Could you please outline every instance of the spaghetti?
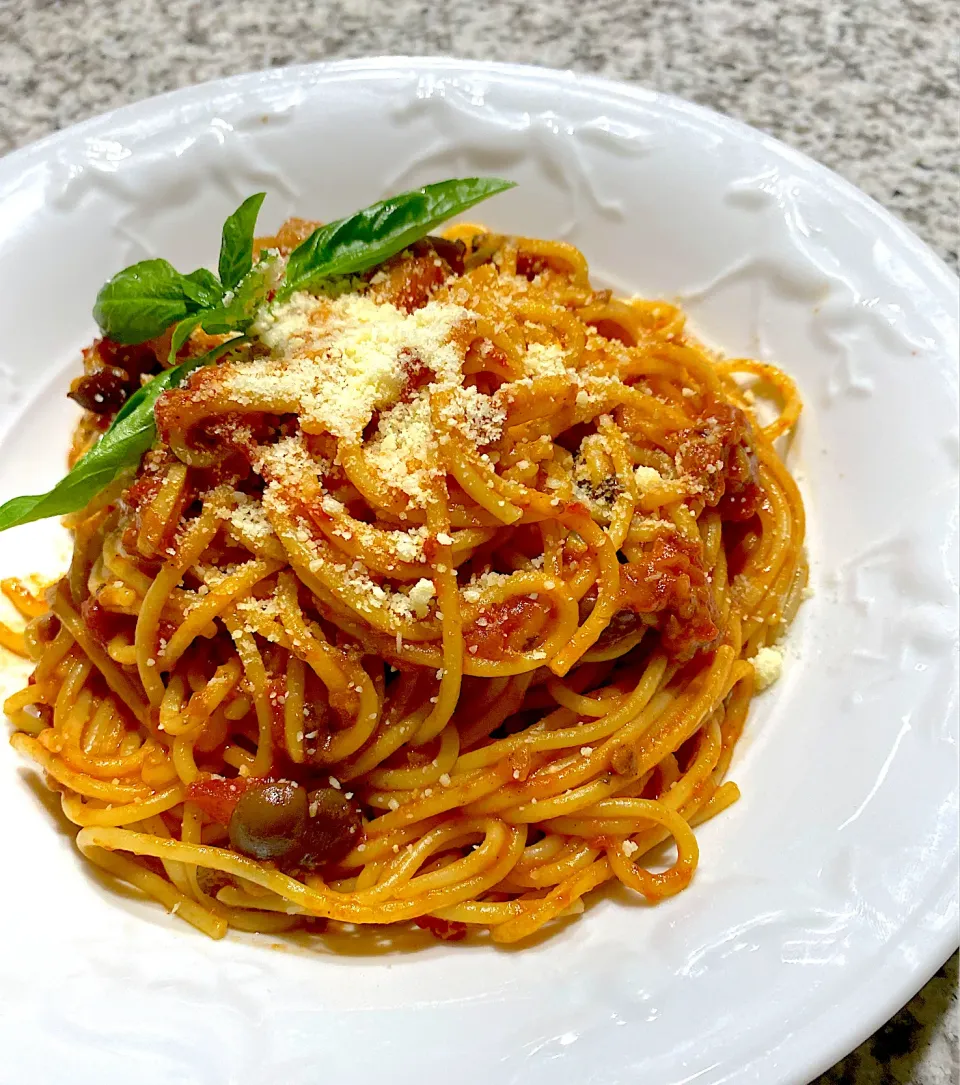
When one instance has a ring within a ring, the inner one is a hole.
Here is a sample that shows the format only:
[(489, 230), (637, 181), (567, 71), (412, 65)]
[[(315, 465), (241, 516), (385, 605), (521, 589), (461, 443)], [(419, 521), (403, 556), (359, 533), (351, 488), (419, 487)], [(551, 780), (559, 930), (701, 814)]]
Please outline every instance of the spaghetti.
[[(453, 940), (475, 927), (508, 944), (583, 909), (583, 896), (614, 878), (652, 902), (685, 889), (699, 861), (694, 827), (737, 800), (738, 788), (724, 779), (757, 686), (775, 676), (776, 644), (796, 612), (806, 583), (803, 503), (773, 444), (793, 429), (801, 407), (791, 380), (768, 364), (713, 356), (685, 333), (683, 313), (667, 303), (620, 300), (590, 285), (585, 257), (570, 245), (457, 227), (411, 246), (376, 270), (267, 307), (234, 353), (161, 396), (155, 409), (159, 437), (138, 468), (68, 520), (76, 542), (70, 572), (41, 598), (14, 580), (2, 588), (28, 621), (23, 635), (6, 630), (2, 643), (36, 661), (30, 684), (7, 700), (15, 747), (43, 768), (88, 860), (139, 889), (205, 933), (412, 922)], [(88, 409), (74, 445), (76, 458), (118, 410), (128, 384), (160, 371), (170, 337), (129, 349), (103, 339), (90, 348), (72, 394)], [(292, 219), (269, 244), (286, 254), (311, 226)], [(758, 418), (750, 380), (779, 406), (773, 422)], [(196, 330), (181, 355), (198, 354), (219, 340)]]

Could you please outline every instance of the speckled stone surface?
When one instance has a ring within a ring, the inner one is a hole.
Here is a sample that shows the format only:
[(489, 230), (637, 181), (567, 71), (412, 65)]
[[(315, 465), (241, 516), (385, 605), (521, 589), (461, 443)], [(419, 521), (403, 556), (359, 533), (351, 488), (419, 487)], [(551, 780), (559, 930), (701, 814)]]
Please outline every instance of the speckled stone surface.
[(540, 64), (627, 79), (703, 103), (772, 133), (838, 171), (903, 218), (954, 267), (957, 260), (958, 171), (957, 44), (960, 33), (960, 6), (952, 0), (678, 0), (668, 4), (643, 0), (357, 0), (231, 0), (0, 0), (0, 153), (90, 115), (167, 90), (245, 70), (323, 59), (380, 54), (446, 54)]
[[(673, 0), (672, 4), (630, 0), (375, 0), (230, 0), (0, 0), (0, 154), (98, 112), (168, 90), (245, 70), (325, 59), (382, 54), (444, 54), (547, 65), (626, 79), (702, 103), (764, 129), (836, 170), (900, 216), (953, 267), (957, 265), (960, 176), (958, 157), (960, 6), (951, 0), (805, 0)], [(958, 1049), (958, 962), (956, 954), (916, 997), (867, 1042), (819, 1079), (818, 1085), (956, 1085), (960, 1080)]]

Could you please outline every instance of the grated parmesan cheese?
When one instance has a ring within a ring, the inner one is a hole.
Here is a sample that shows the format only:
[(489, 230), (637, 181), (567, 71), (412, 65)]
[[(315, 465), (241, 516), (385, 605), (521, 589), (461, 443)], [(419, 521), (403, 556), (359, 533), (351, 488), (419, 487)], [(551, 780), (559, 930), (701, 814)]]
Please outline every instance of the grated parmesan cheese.
[(320, 477), (331, 469), (326, 461), (315, 459), (308, 450), (301, 433), (297, 433), (263, 449), (254, 466), (259, 473), (280, 480), (289, 485), (295, 485), (302, 490), (306, 482), (318, 483)]
[(261, 502), (243, 493), (237, 492), (233, 495), (237, 506), (228, 514), (228, 519), (232, 527), (241, 537), (248, 538), (256, 542), (262, 542), (274, 536), (274, 532), (264, 510)]
[(665, 481), (657, 470), (651, 467), (641, 465), (634, 468), (634, 476), (638, 486), (642, 493), (660, 486)]
[(408, 315), (389, 303), (379, 303), (359, 293), (346, 293), (335, 299), (300, 292), (257, 321), (261, 341), (271, 350), (271, 356), (236, 365), (225, 376), (225, 391), (240, 403), (267, 395), (298, 412), (311, 428), (320, 427), (339, 437), (357, 439), (373, 413), (396, 403), (404, 388), (408, 372), (400, 362), (401, 354), (417, 358), (441, 381), (452, 386), (461, 383), (462, 350), (450, 340), (454, 328), (474, 317), (460, 306), (432, 301)]
[(423, 543), (428, 534), (426, 527), (422, 525), (417, 528), (405, 532), (399, 531), (392, 533), (392, 541), (398, 556), (401, 560), (409, 562), (418, 562), (424, 559)]
[(385, 413), (381, 414), (376, 437), (366, 450), (367, 461), (385, 482), (407, 495), (415, 506), (424, 507), (428, 501), (431, 489), (429, 480), (437, 446), (433, 431), (429, 396), (420, 394), (410, 403), (398, 403)]
[(483, 591), (497, 586), (510, 579), (510, 574), (488, 571), (478, 575), (474, 575), (467, 584), (462, 593), (465, 600), (472, 603), (480, 600)]
[(524, 357), (524, 369), (526, 374), (532, 377), (558, 376), (566, 373), (565, 358), (564, 350), (557, 344), (546, 345), (537, 343), (530, 343), (527, 347)]
[(237, 600), (234, 605), (239, 613), (245, 617), (252, 618), (259, 617), (271, 620), (281, 620), (281, 610), (277, 599), (273, 596), (262, 599), (249, 596)]
[(783, 652), (781, 648), (768, 646), (760, 649), (752, 660), (756, 676), (756, 686), (758, 690), (762, 690), (773, 684), (781, 676), (783, 661)]
[(430, 602), (436, 595), (436, 590), (432, 581), (422, 577), (410, 590), (407, 597), (417, 617), (421, 619), (425, 618), (429, 610)]
[(473, 443), (479, 446), (490, 444), (501, 436), (503, 423), (506, 418), (506, 412), (502, 404), (500, 395), (486, 395), (473, 386), (451, 388), (450, 402), (442, 408), (440, 416), (445, 424), (456, 430)]
[[(302, 292), (259, 314), (252, 328), (271, 355), (223, 365), (222, 392), (242, 405), (268, 400), (273, 411), (298, 413), (305, 432), (326, 432), (358, 443), (376, 412), (378, 429), (363, 451), (368, 466), (383, 482), (407, 498), (409, 506), (425, 507), (434, 490), (430, 476), (437, 471), (438, 436), (434, 426), (435, 395), (443, 390), (442, 424), (482, 447), (499, 439), (506, 414), (497, 398), (461, 384), (465, 336), (455, 334), (475, 321), (473, 313), (458, 304), (433, 301), (410, 313), (364, 294), (365, 283), (348, 283), (344, 293), (315, 296)], [(261, 467), (293, 486), (309, 468), (290, 446), (265, 456)], [(425, 373), (430, 382), (411, 393), (410, 380)], [(535, 348), (533, 354), (549, 360), (560, 348)], [(336, 511), (331, 497), (323, 509), (332, 515)], [(420, 551), (405, 560), (420, 560)]]

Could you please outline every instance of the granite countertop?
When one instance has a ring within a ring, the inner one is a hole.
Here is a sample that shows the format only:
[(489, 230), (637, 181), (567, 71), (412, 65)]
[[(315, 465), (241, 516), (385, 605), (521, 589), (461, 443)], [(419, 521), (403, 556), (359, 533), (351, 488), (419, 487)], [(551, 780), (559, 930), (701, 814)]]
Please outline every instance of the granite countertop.
[[(382, 54), (444, 54), (539, 64), (626, 79), (708, 105), (770, 132), (841, 173), (907, 222), (952, 268), (957, 265), (958, 205), (957, 111), (959, 94), (955, 49), (960, 29), (960, 7), (951, 0), (807, 0), (803, 5), (783, 5), (774, 0), (676, 0), (671, 4), (586, 0), (445, 0), (429, 5), (418, 0), (232, 0), (230, 4), (196, 0), (4, 0), (0, 5), (0, 154), (93, 114), (177, 87), (247, 70), (323, 59)], [(820, 1078), (817, 1085), (955, 1085), (960, 1079), (958, 1052), (958, 959), (956, 954), (912, 1001), (861, 1047)]]

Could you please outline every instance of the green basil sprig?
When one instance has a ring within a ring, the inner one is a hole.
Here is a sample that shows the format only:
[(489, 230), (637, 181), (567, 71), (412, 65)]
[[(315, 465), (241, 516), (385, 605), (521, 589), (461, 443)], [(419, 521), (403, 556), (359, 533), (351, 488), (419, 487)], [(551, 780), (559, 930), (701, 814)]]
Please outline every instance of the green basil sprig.
[(377, 265), (424, 236), (438, 225), (489, 197), (513, 187), (515, 183), (494, 178), (465, 178), (440, 182), (381, 201), (351, 216), (320, 227), (295, 249), (288, 259), (284, 282), (277, 294), (280, 300), (299, 290), (309, 289), (325, 278), (359, 273)]
[(257, 193), (245, 200), (236, 211), (224, 222), (218, 266), (220, 281), (224, 289), (229, 290), (234, 289), (250, 271), (253, 265), (253, 247), (256, 221), (266, 193)]
[(257, 217), (265, 194), (251, 196), (228, 218), (223, 227), (219, 263), (220, 280), (204, 268), (183, 276), (165, 260), (155, 259), (140, 262), (119, 272), (100, 290), (93, 314), (105, 336), (129, 345), (159, 336), (174, 324), (173, 356), (197, 326), (213, 334), (233, 330), (246, 331), (274, 285), (280, 302), (296, 291), (316, 288), (324, 279), (355, 274), (372, 268), (420, 238), (441, 223), (493, 195), (513, 187), (514, 183), (494, 178), (466, 178), (443, 181), (381, 201), (357, 213), (318, 228), (290, 254), (281, 283), (274, 282), (269, 256), (253, 266), (253, 241)]
[(217, 276), (203, 267), (184, 276), (164, 259), (144, 260), (117, 273), (98, 293), (93, 314), (104, 336), (129, 346), (157, 337), (172, 327), (171, 364), (196, 327), (213, 334), (241, 333), (204, 355), (176, 365), (153, 378), (130, 397), (101, 438), (53, 489), (45, 494), (17, 497), (0, 506), (0, 531), (24, 523), (77, 511), (126, 470), (136, 465), (155, 440), (154, 404), (163, 392), (178, 385), (193, 370), (213, 362), (242, 342), (258, 311), (272, 294), (279, 302), (296, 291), (316, 288), (327, 278), (355, 274), (370, 269), (429, 233), (439, 224), (495, 194), (513, 187), (513, 183), (493, 178), (469, 178), (444, 181), (384, 200), (348, 217), (318, 228), (290, 254), (283, 278), (277, 282), (277, 257), (269, 254), (254, 263), (253, 250), (256, 220), (265, 195), (259, 192), (245, 200), (223, 225)]
[(181, 275), (166, 259), (152, 259), (137, 263), (116, 274), (100, 291), (96, 300), (93, 315), (104, 334), (115, 341), (126, 344), (135, 344), (160, 335), (168, 327), (204, 307), (198, 299), (211, 296), (213, 290), (207, 282)]
[[(249, 279), (256, 279), (256, 286), (262, 285), (262, 277), (253, 276), (253, 249), (256, 220), (266, 193), (258, 193), (245, 200), (225, 222), (222, 231), (219, 265), (220, 279), (204, 267), (184, 276), (165, 260), (153, 259), (140, 262), (121, 271), (105, 284), (97, 296), (93, 314), (104, 335), (123, 344), (137, 344), (160, 335), (175, 324), (170, 354), (171, 363), (195, 327), (214, 332), (244, 329), (251, 323), (257, 305), (248, 305), (242, 312), (234, 303), (240, 293), (252, 301)], [(258, 293), (256, 300), (259, 305), (265, 295)]]
[(0, 506), (0, 530), (53, 516), (63, 515), (82, 509), (103, 489), (111, 483), (125, 470), (138, 464), (142, 455), (152, 447), (156, 433), (154, 405), (163, 392), (178, 385), (189, 373), (201, 366), (209, 364), (245, 340), (236, 338), (219, 345), (204, 355), (190, 359), (154, 377), (129, 398), (99, 441), (86, 453), (60, 482), (45, 494), (19, 496)]

